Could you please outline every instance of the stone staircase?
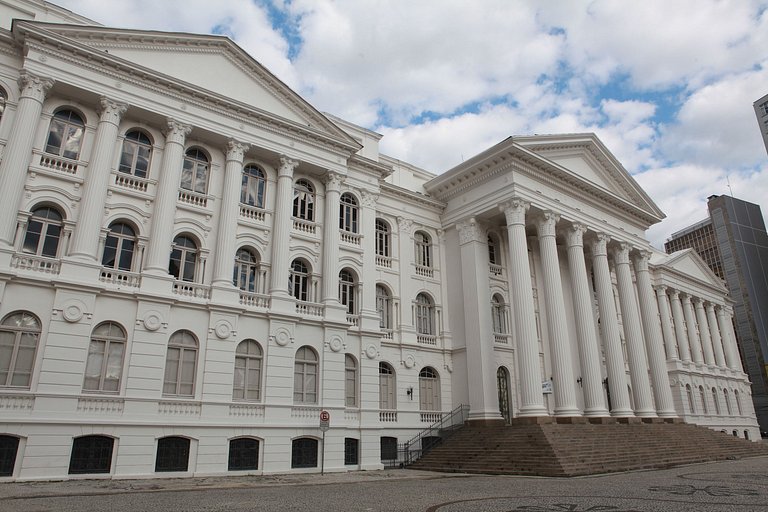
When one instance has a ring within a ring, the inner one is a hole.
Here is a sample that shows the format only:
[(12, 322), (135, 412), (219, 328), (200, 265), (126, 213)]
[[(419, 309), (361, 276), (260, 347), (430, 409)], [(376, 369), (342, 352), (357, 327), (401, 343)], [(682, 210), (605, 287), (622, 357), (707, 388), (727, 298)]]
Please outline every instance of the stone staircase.
[(514, 425), (494, 426), (480, 426), (466, 425), (439, 446), (431, 450), (408, 468), (448, 472), (530, 475), (565, 477), (632, 470), (669, 467), (692, 463), (768, 455), (768, 444), (750, 441), (695, 425), (657, 420), (646, 423), (634, 418), (621, 420), (602, 418), (597, 423), (590, 423), (585, 420), (573, 423), (557, 423), (548, 418), (548, 422), (518, 421)]

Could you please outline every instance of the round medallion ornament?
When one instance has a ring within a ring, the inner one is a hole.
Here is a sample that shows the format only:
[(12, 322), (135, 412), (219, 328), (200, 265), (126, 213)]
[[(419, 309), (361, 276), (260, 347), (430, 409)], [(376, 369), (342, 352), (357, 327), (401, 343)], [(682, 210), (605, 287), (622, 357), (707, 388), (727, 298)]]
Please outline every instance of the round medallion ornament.
[(62, 308), (62, 316), (66, 321), (71, 323), (75, 323), (80, 321), (84, 315), (84, 305), (79, 301), (74, 300), (70, 300), (65, 303)]
[(410, 369), (414, 367), (416, 363), (415, 359), (412, 355), (408, 355), (405, 359), (403, 363), (406, 368)]
[(365, 349), (365, 354), (369, 359), (373, 359), (377, 356), (378, 352), (377, 348), (372, 344)]
[(230, 337), (232, 333), (232, 326), (228, 321), (224, 320), (219, 320), (215, 325), (213, 331), (217, 338), (222, 339), (226, 339)]
[(149, 311), (144, 315), (143, 322), (144, 328), (149, 331), (157, 331), (162, 325), (162, 317), (160, 313), (156, 311)]
[(338, 352), (342, 349), (343, 345), (342, 339), (338, 336), (335, 336), (330, 339), (328, 346), (334, 352)]
[(276, 343), (280, 346), (285, 346), (289, 344), (291, 340), (290, 332), (286, 329), (278, 329), (275, 333), (274, 338)]

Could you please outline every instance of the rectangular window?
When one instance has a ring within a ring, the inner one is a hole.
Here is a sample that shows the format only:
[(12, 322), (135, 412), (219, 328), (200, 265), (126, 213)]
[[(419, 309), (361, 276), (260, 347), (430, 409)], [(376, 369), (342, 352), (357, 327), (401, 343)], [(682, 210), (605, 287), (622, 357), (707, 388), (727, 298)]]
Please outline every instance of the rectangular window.
[(344, 455), (345, 465), (355, 465), (359, 464), (359, 451), (358, 449), (359, 443), (358, 439), (350, 438), (345, 438), (345, 451)]

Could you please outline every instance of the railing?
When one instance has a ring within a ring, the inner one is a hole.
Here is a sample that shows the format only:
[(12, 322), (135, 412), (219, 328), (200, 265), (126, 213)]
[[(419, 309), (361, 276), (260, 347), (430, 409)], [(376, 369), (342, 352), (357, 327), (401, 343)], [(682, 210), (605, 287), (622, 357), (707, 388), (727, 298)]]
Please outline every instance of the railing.
[(491, 263), (490, 265), (489, 263), (489, 271), (491, 275), (496, 276), (501, 276), (502, 274), (503, 269), (501, 265)]
[(119, 172), (114, 172), (115, 177), (114, 182), (116, 186), (140, 192), (147, 192), (149, 181), (145, 178), (141, 178), (127, 173)]
[(240, 203), (240, 217), (250, 220), (262, 223), (266, 220), (265, 219), (266, 211), (258, 207)]
[(392, 258), (387, 256), (384, 256), (376, 255), (376, 265), (380, 267), (387, 268), (392, 268)]
[(416, 274), (420, 276), (426, 277), (430, 277), (430, 278), (434, 276), (434, 272), (433, 268), (422, 265), (416, 265)]
[(341, 230), (340, 233), (341, 240), (342, 242), (354, 245), (361, 245), (361, 238), (362, 238), (360, 234), (352, 233), (347, 231)]
[(192, 416), (199, 416), (202, 410), (202, 406), (200, 402), (186, 401), (160, 401), (158, 404), (158, 413), (161, 414), (179, 415)]
[(460, 405), (449, 413), (428, 413), (432, 414), (439, 414), (441, 418), (405, 443), (398, 445), (397, 459), (382, 460), (386, 467), (404, 467), (411, 464), (420, 458), (433, 448), (439, 446), (449, 437), (464, 425), (468, 417), (469, 411), (469, 405)]
[(432, 335), (418, 334), (417, 335), (417, 343), (421, 344), (430, 345), (437, 345), (437, 336)]
[(346, 317), (347, 322), (356, 327), (359, 326), (359, 315), (349, 314), (347, 314)]
[(207, 207), (208, 195), (189, 190), (183, 189), (179, 189), (178, 197), (179, 201), (198, 207)]
[(124, 410), (124, 398), (105, 398), (79, 397), (77, 405), (77, 411), (87, 413), (116, 414), (122, 414)]
[(324, 305), (322, 304), (310, 302), (298, 301), (295, 309), (296, 313), (302, 315), (307, 316), (311, 316), (322, 317), (324, 313)]
[(293, 217), (293, 229), (300, 232), (304, 233), (313, 234), (313, 236), (316, 232), (316, 224), (313, 222)]
[(78, 164), (77, 161), (64, 158), (57, 155), (49, 154), (41, 154), (40, 165), (44, 167), (69, 174), (77, 174)]
[(33, 395), (24, 395), (2, 394), (0, 397), (0, 410), (27, 411), (32, 411), (34, 406), (35, 398)]
[(509, 344), (509, 340), (510, 336), (509, 334), (495, 333), (494, 334), (494, 342), (500, 344)]
[(141, 281), (141, 275), (137, 273), (109, 268), (103, 268), (99, 276), (100, 281), (105, 283), (136, 288), (140, 287)]
[(36, 255), (20, 254), (13, 254), (11, 262), (11, 267), (25, 270), (29, 270), (51, 274), (59, 274), (61, 264), (59, 260)]
[(392, 340), (393, 338), (393, 330), (391, 329), (383, 329), (381, 333), (381, 338), (384, 339)]
[(379, 410), (379, 422), (397, 422), (397, 410)]
[(442, 421), (443, 412), (429, 412), (421, 411), (420, 414), (420, 421), (426, 423), (434, 423)]
[(205, 285), (198, 284), (180, 281), (176, 281), (173, 286), (173, 291), (175, 294), (202, 299), (210, 299), (210, 288)]
[(239, 300), (240, 304), (250, 307), (263, 308), (268, 309), (270, 306), (270, 295), (264, 295), (251, 292), (240, 291)]

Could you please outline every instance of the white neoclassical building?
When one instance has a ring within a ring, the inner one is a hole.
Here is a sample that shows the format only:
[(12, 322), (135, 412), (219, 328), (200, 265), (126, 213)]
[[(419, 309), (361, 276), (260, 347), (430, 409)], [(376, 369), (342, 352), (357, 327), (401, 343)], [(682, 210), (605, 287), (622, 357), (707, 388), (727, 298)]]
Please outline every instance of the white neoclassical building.
[[(41, 0), (0, 1), (0, 92), (2, 96), (0, 184), (4, 206), (0, 211), (0, 479), (51, 479), (77, 475), (119, 477), (318, 471), (322, 452), (326, 470), (377, 469), (395, 446), (465, 403), (472, 421), (495, 423), (523, 416), (678, 418), (743, 437), (759, 438), (747, 378), (742, 369), (731, 321), (732, 310), (723, 285), (691, 250), (667, 256), (649, 245), (644, 231), (665, 216), (594, 134), (511, 137), (439, 176), (378, 153), (378, 134), (317, 111), (226, 37), (105, 28)], [(330, 412), (330, 428), (324, 437), (318, 426), (321, 409)]]

